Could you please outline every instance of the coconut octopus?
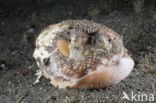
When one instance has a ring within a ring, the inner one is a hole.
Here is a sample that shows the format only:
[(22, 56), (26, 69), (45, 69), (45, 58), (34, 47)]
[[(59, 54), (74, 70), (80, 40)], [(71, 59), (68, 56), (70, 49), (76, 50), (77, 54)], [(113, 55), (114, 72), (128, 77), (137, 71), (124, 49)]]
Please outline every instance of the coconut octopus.
[(103, 25), (92, 21), (84, 20), (67, 20), (57, 24), (51, 25), (45, 29), (41, 32), (36, 40), (36, 47), (33, 55), (37, 62), (38, 67), (40, 68), (37, 73), (38, 77), (35, 83), (39, 82), (39, 80), (42, 76), (50, 80), (50, 83), (59, 88), (87, 88), (87, 89), (107, 87), (111, 85), (119, 82), (128, 76), (132, 70), (134, 65), (134, 61), (133, 60), (128, 53), (127, 49), (123, 45), (122, 39), (117, 33)]

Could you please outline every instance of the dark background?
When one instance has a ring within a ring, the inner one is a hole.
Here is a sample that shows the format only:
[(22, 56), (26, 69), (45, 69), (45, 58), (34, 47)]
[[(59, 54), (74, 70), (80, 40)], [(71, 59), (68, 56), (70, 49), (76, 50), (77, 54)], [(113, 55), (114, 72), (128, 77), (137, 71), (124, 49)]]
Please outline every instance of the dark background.
[[(156, 22), (156, 0), (72, 0), (5, 0), (1, 0), (0, 3), (0, 103), (7, 103), (5, 102), (14, 103), (50, 103), (54, 102), (69, 103), (82, 102), (86, 103), (95, 102), (117, 102), (119, 103), (127, 101), (125, 100), (121, 100), (124, 90), (129, 96), (132, 91), (137, 94), (138, 93), (155, 94), (156, 90)], [(49, 25), (57, 23), (69, 19), (84, 19), (93, 20), (99, 23), (103, 24), (112, 29), (118, 33), (123, 37), (124, 45), (129, 51), (131, 55), (135, 62), (135, 67), (131, 74), (124, 80), (118, 84), (112, 86), (108, 88), (95, 89), (91, 90), (71, 89), (63, 90), (65, 89), (57, 89), (49, 83), (50, 82), (42, 77), (40, 84), (32, 85), (36, 78), (35, 73), (38, 68), (33, 57), (32, 57), (35, 47), (35, 40), (40, 32), (42, 30)]]

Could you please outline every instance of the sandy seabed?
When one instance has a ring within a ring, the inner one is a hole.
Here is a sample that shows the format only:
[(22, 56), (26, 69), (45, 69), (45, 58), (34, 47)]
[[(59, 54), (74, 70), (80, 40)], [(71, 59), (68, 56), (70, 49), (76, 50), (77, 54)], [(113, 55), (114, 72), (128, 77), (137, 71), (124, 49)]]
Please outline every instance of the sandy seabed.
[[(73, 2), (71, 1), (66, 2), (61, 0), (56, 1), (52, 0), (53, 1), (45, 0), (44, 2), (41, 0), (25, 2), (23, 1), (20, 5), (18, 0), (17, 3), (13, 1), (7, 4), (7, 1), (1, 3), (2, 5), (0, 8), (0, 88), (0, 103), (51, 103), (55, 102), (62, 103), (86, 103), (95, 102), (93, 103), (102, 102), (114, 103), (131, 102), (128, 100), (122, 100), (123, 94), (123, 90), (129, 96), (131, 97), (132, 92), (137, 95), (136, 98), (138, 101), (138, 96), (142, 94), (147, 94), (147, 103), (149, 100), (150, 94), (154, 95), (156, 100), (156, 4), (148, 4), (142, 7), (141, 12), (136, 12), (132, 4), (125, 2), (105, 2), (98, 0), (98, 2), (95, 0), (89, 2), (81, 0)], [(35, 73), (38, 68), (35, 61), (33, 57), (32, 57), (35, 46), (35, 40), (42, 29), (43, 29), (49, 25), (57, 23), (69, 19), (84, 19), (93, 20), (99, 23), (103, 24), (112, 29), (118, 33), (123, 36), (123, 41), (125, 46), (129, 51), (131, 55), (135, 62), (135, 66), (131, 74), (124, 80), (118, 84), (112, 86), (108, 88), (95, 89), (91, 90), (79, 89), (58, 89), (51, 85), (48, 80), (42, 78), (39, 84), (33, 85), (33, 83), (36, 79)]]

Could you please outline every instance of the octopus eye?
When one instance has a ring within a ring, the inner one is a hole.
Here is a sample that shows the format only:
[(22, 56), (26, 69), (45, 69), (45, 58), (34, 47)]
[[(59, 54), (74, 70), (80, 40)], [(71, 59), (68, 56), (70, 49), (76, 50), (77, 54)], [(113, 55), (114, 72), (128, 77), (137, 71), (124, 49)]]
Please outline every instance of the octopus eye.
[(70, 53), (70, 50), (67, 42), (62, 40), (62, 41), (59, 42), (57, 46), (60, 51), (64, 56), (69, 57)]
[(98, 31), (94, 32), (87, 33), (88, 37), (89, 35), (88, 40), (88, 44), (91, 44), (89, 43), (94, 44), (96, 43), (96, 41), (98, 35)]
[(49, 64), (49, 58), (45, 58), (43, 61), (45, 66), (48, 66)]

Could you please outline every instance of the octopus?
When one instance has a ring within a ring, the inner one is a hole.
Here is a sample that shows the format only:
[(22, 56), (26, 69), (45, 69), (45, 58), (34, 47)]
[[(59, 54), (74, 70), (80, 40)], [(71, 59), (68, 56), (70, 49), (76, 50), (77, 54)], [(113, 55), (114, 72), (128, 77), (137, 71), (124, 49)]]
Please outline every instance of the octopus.
[(101, 24), (97, 23), (93, 21), (83, 20), (68, 20), (55, 24), (51, 25), (44, 29), (39, 35), (36, 40), (36, 47), (33, 56), (36, 59), (39, 69), (37, 73), (37, 79), (35, 82), (37, 84), (42, 76), (50, 80), (51, 84), (58, 88), (80, 88), (84, 89), (103, 88), (110, 86), (114, 84), (118, 83), (127, 77), (131, 72), (134, 66), (134, 62), (130, 55), (129, 56), (128, 50), (124, 47), (123, 42), (121, 36), (109, 28)]

